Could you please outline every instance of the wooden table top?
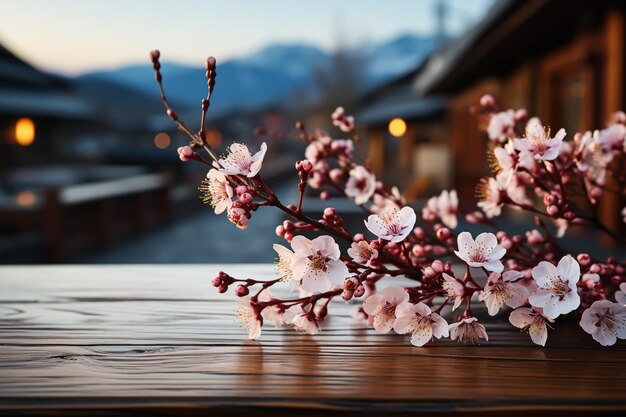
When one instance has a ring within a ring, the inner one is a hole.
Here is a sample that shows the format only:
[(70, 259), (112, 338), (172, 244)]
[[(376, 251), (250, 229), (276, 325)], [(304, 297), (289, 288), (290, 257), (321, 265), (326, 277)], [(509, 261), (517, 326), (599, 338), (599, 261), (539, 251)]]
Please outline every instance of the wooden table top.
[(626, 415), (626, 345), (623, 341), (610, 348), (602, 348), (576, 326), (575, 320), (559, 324), (549, 336), (547, 349), (532, 345), (527, 335), (516, 331), (503, 322), (486, 324), (491, 339), (478, 348), (442, 340), (422, 348), (411, 347), (406, 336), (378, 334), (349, 318), (354, 305), (341, 302), (331, 303), (331, 317), (316, 337), (266, 325), (261, 341), (249, 341), (235, 321), (233, 295), (219, 295), (209, 282), (220, 269), (238, 276), (272, 277), (272, 265), (120, 265), (112, 266), (20, 266), (0, 268), (0, 415), (27, 415), (227, 415), (356, 415), (365, 412), (380, 415), (530, 415)]

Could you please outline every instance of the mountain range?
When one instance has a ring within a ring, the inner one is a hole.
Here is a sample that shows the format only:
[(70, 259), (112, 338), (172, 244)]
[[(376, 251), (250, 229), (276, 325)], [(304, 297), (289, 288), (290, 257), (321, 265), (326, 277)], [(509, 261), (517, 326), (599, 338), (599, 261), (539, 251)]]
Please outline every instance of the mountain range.
[[(218, 56), (217, 85), (213, 96), (211, 115), (218, 115), (236, 108), (250, 110), (266, 106), (277, 106), (296, 95), (304, 100), (314, 101), (320, 98), (316, 88), (319, 76), (332, 77), (336, 61), (334, 55), (315, 46), (299, 44), (271, 44), (247, 56), (220, 62)], [(364, 93), (395, 77), (412, 70), (434, 51), (437, 45), (436, 37), (406, 34), (387, 41), (345, 51), (360, 71), (361, 89)], [(97, 102), (109, 106), (118, 106), (118, 113), (125, 114), (128, 109), (135, 108), (143, 103), (150, 103), (145, 112), (155, 110), (154, 104), (159, 102), (158, 93), (151, 66), (146, 58), (146, 64), (131, 65), (112, 70), (90, 72), (70, 80), (82, 93)], [(197, 66), (189, 66), (166, 61), (161, 65), (167, 97), (180, 108), (197, 108), (205, 92), (206, 84), (202, 62)]]

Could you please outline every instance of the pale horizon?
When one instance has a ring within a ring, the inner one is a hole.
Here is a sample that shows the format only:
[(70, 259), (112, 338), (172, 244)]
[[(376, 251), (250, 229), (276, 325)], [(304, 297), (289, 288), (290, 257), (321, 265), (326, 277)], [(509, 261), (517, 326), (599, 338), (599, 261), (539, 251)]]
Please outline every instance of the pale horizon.
[[(425, 35), (434, 34), (436, 27), (434, 11), (436, 0), (407, 1), (401, 0), (385, 3), (384, 7), (372, 0), (321, 0), (314, 3), (288, 3), (275, 0), (261, 3), (249, 1), (236, 2), (188, 0), (177, 2), (138, 0), (131, 2), (118, 0), (87, 2), (31, 0), (5, 2), (0, 19), (0, 43), (25, 60), (41, 69), (69, 76), (73, 76), (92, 71), (113, 69), (146, 62), (148, 51), (157, 48), (162, 51), (164, 61), (190, 65), (201, 65), (208, 54), (223, 61), (249, 54), (271, 44), (308, 44), (330, 52), (339, 44), (353, 46), (385, 41), (403, 34)], [(457, 35), (479, 20), (493, 0), (475, 0), (471, 2), (459, 0), (448, 0), (449, 16), (446, 22), (448, 35)]]

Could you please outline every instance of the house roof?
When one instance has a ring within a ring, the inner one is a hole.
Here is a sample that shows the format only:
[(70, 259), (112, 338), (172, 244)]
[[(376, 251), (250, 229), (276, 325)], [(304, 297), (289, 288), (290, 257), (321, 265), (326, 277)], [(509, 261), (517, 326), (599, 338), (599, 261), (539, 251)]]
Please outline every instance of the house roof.
[(609, 0), (596, 2), (583, 0), (497, 0), (482, 21), (447, 48), (434, 54), (420, 73), (416, 76), (413, 86), (417, 94), (436, 94), (456, 92), (481, 77), (496, 76), (504, 74), (529, 58), (543, 54), (573, 38), (583, 28), (597, 28), (606, 7), (619, 7), (619, 1)]
[(0, 44), (0, 114), (41, 116), (80, 119), (90, 118), (94, 115), (95, 111), (93, 106), (74, 92), (67, 83), (60, 78), (46, 73), (29, 64)]
[(415, 93), (411, 88), (414, 77), (422, 70), (422, 64), (416, 68), (400, 76), (393, 79), (369, 93), (361, 101), (360, 109), (355, 115), (358, 123), (363, 125), (372, 126), (386, 125), (392, 118), (399, 117), (408, 120), (416, 120), (430, 117), (443, 112), (446, 100), (444, 96), (422, 97)]

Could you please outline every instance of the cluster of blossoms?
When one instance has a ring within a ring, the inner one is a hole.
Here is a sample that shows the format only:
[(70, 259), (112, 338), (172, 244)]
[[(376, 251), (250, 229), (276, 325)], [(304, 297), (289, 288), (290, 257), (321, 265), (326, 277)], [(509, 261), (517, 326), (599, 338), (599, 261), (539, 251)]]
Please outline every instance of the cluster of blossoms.
[[(208, 95), (202, 102), (201, 132), (192, 133), (178, 118), (166, 100), (162, 88), (158, 50), (150, 53), (167, 114), (192, 138), (189, 145), (178, 149), (180, 160), (207, 164), (208, 173), (200, 188), (203, 200), (241, 229), (245, 229), (259, 207), (271, 206), (283, 211), (288, 218), (275, 231), (287, 244), (274, 246), (277, 256), (275, 280), (240, 279), (221, 271), (212, 283), (222, 293), (232, 288), (240, 300), (236, 315), (253, 340), (259, 337), (266, 322), (312, 334), (320, 331), (332, 299), (363, 300), (354, 310), (353, 316), (382, 333), (410, 334), (411, 343), (417, 347), (440, 338), (475, 343), (489, 338), (485, 327), (471, 309), (482, 303), (490, 317), (505, 311), (512, 326), (528, 332), (533, 343), (544, 346), (556, 319), (567, 314), (580, 314), (580, 327), (602, 345), (611, 345), (626, 337), (626, 262), (611, 258), (603, 262), (587, 253), (569, 254), (557, 242), (570, 226), (589, 226), (624, 243), (624, 236), (606, 226), (596, 214), (598, 205), (605, 192), (626, 196), (626, 116), (618, 112), (606, 129), (574, 135), (570, 141), (562, 128), (553, 135), (538, 118), (529, 118), (525, 110), (500, 111), (493, 97), (484, 95), (475, 111), (485, 118), (495, 176), (482, 180), (477, 189), (480, 197), (477, 207), (463, 211), (455, 190), (446, 190), (428, 200), (419, 217), (396, 188), (388, 188), (376, 178), (365, 159), (359, 164), (355, 149), (354, 118), (339, 107), (331, 116), (332, 124), (351, 137), (335, 139), (325, 132), (310, 133), (298, 122), (299, 138), (307, 143), (304, 159), (295, 163), (300, 197), (297, 204), (284, 204), (260, 176), (268, 145), (264, 142), (255, 154), (245, 144), (235, 143), (228, 147), (224, 156), (218, 157), (204, 139), (204, 117), (215, 81), (215, 59), (207, 60)], [(304, 213), (302, 203), (307, 187), (317, 189), (323, 201), (337, 194), (351, 200), (368, 214), (364, 222), (368, 234), (352, 233), (332, 206), (325, 209), (319, 220)], [(536, 227), (523, 234), (509, 235), (494, 222), (506, 207), (534, 214)], [(488, 230), (474, 237), (467, 231), (456, 232), (461, 219)], [(299, 294), (289, 298), (276, 298), (269, 289), (279, 284)], [(384, 285), (392, 277), (405, 277), (411, 286)], [(345, 241), (350, 247), (343, 255), (337, 241)], [(452, 269), (453, 264), (464, 266), (462, 275)], [(317, 231), (319, 236), (311, 239), (302, 234)], [(554, 235), (548, 222), (554, 222), (559, 230)], [(203, 150), (210, 156), (208, 160), (199, 154)]]

